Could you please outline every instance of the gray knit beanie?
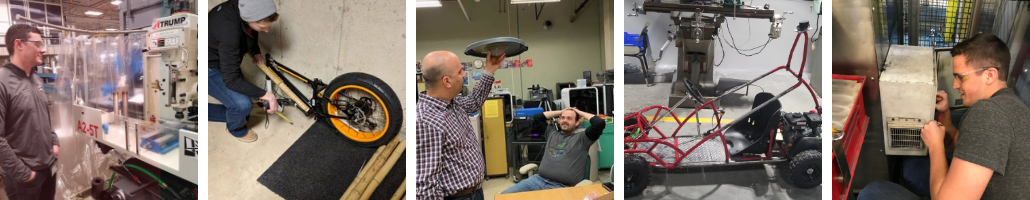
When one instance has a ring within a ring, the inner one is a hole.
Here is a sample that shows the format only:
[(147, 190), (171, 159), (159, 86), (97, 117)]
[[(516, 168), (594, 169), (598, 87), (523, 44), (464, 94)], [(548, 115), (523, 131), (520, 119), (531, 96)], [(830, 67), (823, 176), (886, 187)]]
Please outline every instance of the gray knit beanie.
[(253, 22), (258, 21), (276, 13), (276, 8), (274, 4), (273, 0), (240, 0), (239, 5), (240, 15), (243, 20), (247, 22)]

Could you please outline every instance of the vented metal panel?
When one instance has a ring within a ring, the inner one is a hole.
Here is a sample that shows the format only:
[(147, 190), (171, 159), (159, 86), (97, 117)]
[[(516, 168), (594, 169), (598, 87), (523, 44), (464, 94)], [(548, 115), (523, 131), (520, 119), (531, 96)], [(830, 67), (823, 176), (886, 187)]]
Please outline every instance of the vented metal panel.
[(891, 147), (894, 148), (919, 149), (924, 149), (925, 147), (920, 137), (921, 129), (917, 128), (890, 128), (891, 143)]

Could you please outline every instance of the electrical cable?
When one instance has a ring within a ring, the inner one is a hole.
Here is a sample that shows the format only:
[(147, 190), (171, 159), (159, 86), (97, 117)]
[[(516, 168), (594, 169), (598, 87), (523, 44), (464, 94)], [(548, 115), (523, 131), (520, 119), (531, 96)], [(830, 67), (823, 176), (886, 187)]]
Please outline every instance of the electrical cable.
[(125, 167), (133, 168), (143, 172), (152, 178), (158, 181), (162, 186), (162, 187), (166, 187), (165, 183), (155, 175), (141, 167), (136, 165), (130, 164), (124, 164)]
[[(744, 50), (740, 50), (741, 46), (736, 44), (735, 39), (730, 28), (729, 21), (726, 21), (727, 26), (726, 29), (731, 39), (731, 43), (728, 45), (735, 49), (738, 49), (738, 51), (750, 51), (756, 49), (758, 49), (760, 47), (764, 49), (764, 48), (772, 38), (771, 38), (764, 44), (760, 46), (756, 46), (756, 47)], [(750, 40), (750, 32), (748, 36)]]
[(821, 20), (821, 15), (817, 15), (816, 25), (817, 29), (813, 34), (813, 36), (811, 40), (809, 41), (814, 42), (815, 42), (821, 39), (821, 30), (822, 28), (820, 24)]
[(726, 52), (725, 54), (725, 49), (721, 41), (722, 41), (721, 36), (716, 36), (719, 38), (720, 42), (719, 41), (720, 46), (720, 50), (722, 51), (721, 55), (722, 55), (720, 60), (719, 63), (715, 64), (716, 67), (720, 66), (723, 62), (725, 58)]
[(109, 180), (109, 184), (107, 188), (110, 189), (112, 187), (114, 176), (115, 178), (116, 173), (114, 172), (112, 172), (112, 174)]

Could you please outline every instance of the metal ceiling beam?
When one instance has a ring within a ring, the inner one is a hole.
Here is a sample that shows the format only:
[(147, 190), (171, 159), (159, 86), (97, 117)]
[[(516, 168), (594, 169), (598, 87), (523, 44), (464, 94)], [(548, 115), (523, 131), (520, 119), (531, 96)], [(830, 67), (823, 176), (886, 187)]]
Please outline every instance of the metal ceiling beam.
[(470, 19), (465, 8), (464, 7), (462, 2), (460, 1), (462, 0), (457, 0), (458, 3), (464, 16), (467, 21), (470, 21)]

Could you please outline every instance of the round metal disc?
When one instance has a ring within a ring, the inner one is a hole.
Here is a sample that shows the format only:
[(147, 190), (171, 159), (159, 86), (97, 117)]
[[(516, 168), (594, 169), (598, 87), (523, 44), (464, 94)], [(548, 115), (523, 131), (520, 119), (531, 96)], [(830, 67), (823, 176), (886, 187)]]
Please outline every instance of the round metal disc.
[(503, 49), (507, 58), (519, 55), (528, 50), (528, 46), (520, 39), (512, 37), (496, 37), (475, 42), (467, 46), (465, 53), (466, 55), (483, 58), (487, 57), (487, 52), (493, 50), (494, 57), (502, 55), (496, 51)]

